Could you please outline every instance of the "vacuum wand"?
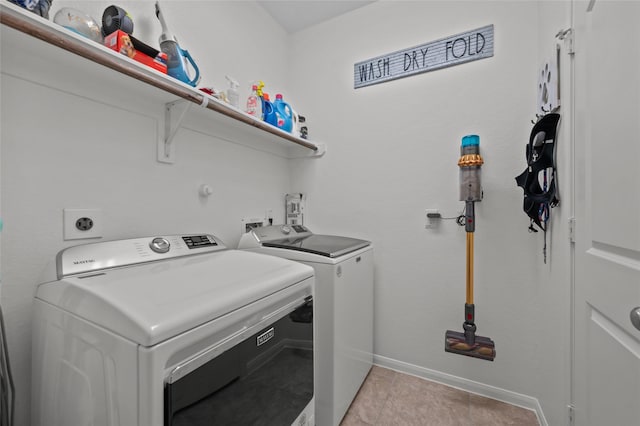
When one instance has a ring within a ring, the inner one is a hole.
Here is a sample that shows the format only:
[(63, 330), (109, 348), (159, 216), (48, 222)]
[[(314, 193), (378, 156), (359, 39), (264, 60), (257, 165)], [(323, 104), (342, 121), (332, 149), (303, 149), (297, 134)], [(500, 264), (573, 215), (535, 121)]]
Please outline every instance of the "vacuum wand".
[(463, 333), (447, 330), (445, 337), (445, 351), (492, 361), (495, 357), (495, 343), (489, 338), (476, 335), (474, 293), (474, 242), (475, 220), (475, 202), (482, 200), (482, 193), (480, 175), (480, 168), (484, 162), (479, 152), (479, 138), (476, 134), (463, 137), (461, 149), (461, 156), (458, 162), (460, 169), (460, 200), (465, 202), (466, 259), (466, 286), (465, 319), (463, 325)]
[(474, 263), (474, 236), (475, 224), (474, 201), (465, 201), (465, 207), (466, 253), (466, 290), (465, 313), (465, 320), (463, 326), (465, 341), (468, 345), (475, 345), (475, 334), (476, 328), (475, 324), (474, 287), (473, 277), (474, 277), (473, 269)]
[(155, 12), (156, 16), (160, 22), (162, 28), (162, 32), (160, 38), (160, 44), (164, 41), (169, 40), (176, 41), (176, 38), (170, 32), (160, 8), (159, 2), (156, 0), (155, 7)]

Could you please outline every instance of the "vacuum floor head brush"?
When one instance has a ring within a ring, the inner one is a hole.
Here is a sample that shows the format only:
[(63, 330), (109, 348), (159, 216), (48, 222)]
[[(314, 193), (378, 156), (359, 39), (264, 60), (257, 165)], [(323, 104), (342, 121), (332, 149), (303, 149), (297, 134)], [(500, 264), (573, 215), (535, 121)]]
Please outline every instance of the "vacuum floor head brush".
[(466, 289), (465, 320), (463, 324), (463, 332), (447, 330), (445, 336), (445, 351), (491, 361), (495, 359), (496, 352), (494, 342), (490, 338), (476, 335), (475, 314), (475, 308), (473, 298), (473, 263), (475, 220), (474, 202), (482, 200), (482, 192), (480, 180), (480, 170), (483, 160), (479, 153), (479, 138), (476, 134), (463, 137), (461, 149), (461, 157), (458, 163), (460, 170), (460, 200), (465, 202), (465, 229), (467, 234), (466, 243)]

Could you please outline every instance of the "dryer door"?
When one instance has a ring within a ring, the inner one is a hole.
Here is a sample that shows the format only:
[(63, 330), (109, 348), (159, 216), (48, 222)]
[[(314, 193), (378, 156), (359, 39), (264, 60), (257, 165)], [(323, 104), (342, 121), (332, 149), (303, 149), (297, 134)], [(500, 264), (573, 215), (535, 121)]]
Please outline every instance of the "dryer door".
[(232, 347), (214, 358), (202, 363), (209, 352), (215, 352), (216, 346), (195, 358), (186, 361), (178, 368), (191, 370), (174, 381), (168, 380), (165, 386), (165, 426), (236, 425), (303, 425), (313, 420), (314, 373), (313, 362), (313, 299), (308, 297), (250, 336), (230, 336), (219, 344), (227, 344), (230, 339), (237, 340)]

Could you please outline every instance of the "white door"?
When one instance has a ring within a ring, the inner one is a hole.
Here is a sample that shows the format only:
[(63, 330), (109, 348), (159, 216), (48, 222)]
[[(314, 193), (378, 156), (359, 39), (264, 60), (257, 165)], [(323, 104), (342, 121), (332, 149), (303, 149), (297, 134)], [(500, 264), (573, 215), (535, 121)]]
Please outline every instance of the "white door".
[(613, 1), (597, 0), (591, 12), (587, 12), (587, 2), (574, 1), (575, 55), (575, 147), (576, 219), (574, 328), (575, 332), (573, 386), (576, 426), (625, 426), (640, 425), (640, 329), (632, 324), (631, 314), (640, 304), (640, 1)]

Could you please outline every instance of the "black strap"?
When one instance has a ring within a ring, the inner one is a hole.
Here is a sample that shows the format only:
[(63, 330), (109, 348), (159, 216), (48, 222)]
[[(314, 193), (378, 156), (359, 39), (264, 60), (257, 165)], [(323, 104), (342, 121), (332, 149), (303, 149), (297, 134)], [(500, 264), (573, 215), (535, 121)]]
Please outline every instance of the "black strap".
[(554, 112), (541, 117), (532, 129), (526, 151), (527, 168), (519, 175), (515, 179), (518, 186), (523, 188), (524, 193), (523, 210), (530, 219), (529, 232), (537, 232), (536, 226), (544, 232), (545, 245), (543, 251), (545, 264), (546, 262), (546, 234), (548, 221), (550, 217), (550, 209), (559, 204), (556, 182), (556, 171), (555, 152), (557, 131), (560, 115)]

